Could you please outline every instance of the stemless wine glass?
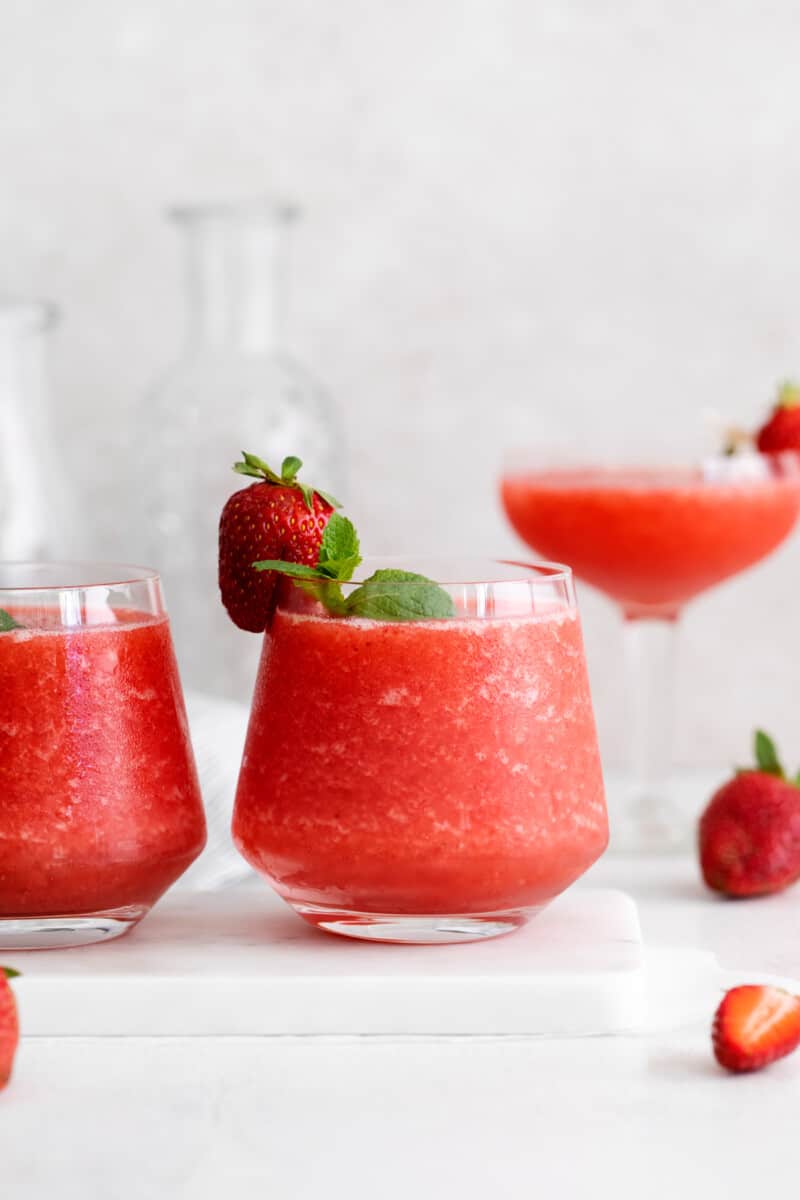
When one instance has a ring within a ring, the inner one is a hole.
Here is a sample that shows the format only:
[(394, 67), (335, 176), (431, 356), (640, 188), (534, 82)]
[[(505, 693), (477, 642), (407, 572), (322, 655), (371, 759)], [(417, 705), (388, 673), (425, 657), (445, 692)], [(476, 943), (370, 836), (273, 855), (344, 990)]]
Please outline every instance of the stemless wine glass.
[(599, 754), (571, 572), (558, 565), (473, 561), (374, 559), (362, 569), (362, 579), (381, 566), (421, 572), (438, 582), (452, 600), (452, 616), (400, 621), (331, 616), (288, 581), (265, 640), (237, 793), (233, 829), (240, 851), (300, 916), (326, 931), (372, 940), (419, 943), (472, 941), (514, 930), (587, 870), (605, 849), (608, 832)]
[(612, 808), (612, 848), (623, 850), (669, 850), (686, 841), (688, 824), (675, 803), (671, 778), (674, 695), (674, 637), (681, 611), (696, 595), (753, 565), (777, 547), (791, 531), (800, 511), (800, 458), (793, 454), (766, 456), (754, 453), (706, 458), (695, 467), (567, 463), (525, 453), (509, 456), (501, 484), (502, 501), (512, 525), (531, 549), (568, 561), (577, 575), (618, 603), (624, 616), (630, 702), (629, 725), (630, 750), (629, 779), (625, 795)]
[(201, 852), (205, 841), (205, 823), (170, 632), (157, 573), (139, 567), (73, 563), (0, 563), (0, 948), (28, 949), (79, 945), (119, 936), (131, 928)]

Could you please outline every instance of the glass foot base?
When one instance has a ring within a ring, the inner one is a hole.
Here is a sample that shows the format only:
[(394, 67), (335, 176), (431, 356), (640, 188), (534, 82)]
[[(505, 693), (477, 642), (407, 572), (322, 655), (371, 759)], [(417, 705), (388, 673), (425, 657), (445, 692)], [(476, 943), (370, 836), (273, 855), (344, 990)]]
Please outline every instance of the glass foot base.
[(83, 946), (116, 938), (131, 930), (147, 912), (147, 907), (129, 906), (96, 914), (38, 916), (34, 917), (0, 917), (0, 950), (23, 950), (56, 949)]
[(714, 787), (690, 773), (676, 773), (670, 779), (666, 790), (659, 793), (640, 793), (624, 775), (607, 774), (607, 793), (610, 829), (609, 854), (642, 854), (651, 855), (685, 853), (691, 850), (696, 836), (697, 817)]
[(478, 941), (504, 935), (522, 927), (539, 909), (529, 909), (498, 913), (485, 913), (462, 915), (403, 915), (333, 910), (321, 906), (292, 904), (293, 910), (311, 924), (327, 932), (351, 938), (370, 941), (409, 944), (447, 944)]
[(689, 847), (688, 833), (664, 820), (632, 810), (629, 814), (618, 814), (616, 821), (612, 820), (608, 853), (624, 855), (628, 854), (665, 855), (686, 851)]

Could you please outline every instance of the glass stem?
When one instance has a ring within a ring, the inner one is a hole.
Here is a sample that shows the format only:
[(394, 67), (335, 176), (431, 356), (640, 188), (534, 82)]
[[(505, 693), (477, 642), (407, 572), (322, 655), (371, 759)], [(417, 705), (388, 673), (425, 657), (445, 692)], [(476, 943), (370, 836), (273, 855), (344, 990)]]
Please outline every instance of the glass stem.
[(625, 839), (641, 848), (664, 848), (680, 839), (680, 823), (668, 790), (673, 758), (673, 734), (675, 687), (676, 641), (678, 623), (677, 613), (669, 616), (647, 617), (625, 615), (625, 652), (628, 680), (628, 724), (630, 784)]

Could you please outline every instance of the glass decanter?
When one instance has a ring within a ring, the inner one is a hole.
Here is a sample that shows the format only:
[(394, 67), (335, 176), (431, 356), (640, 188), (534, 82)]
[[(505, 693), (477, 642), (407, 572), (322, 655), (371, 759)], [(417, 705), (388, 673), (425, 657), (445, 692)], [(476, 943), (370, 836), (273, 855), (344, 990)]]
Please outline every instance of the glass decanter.
[(284, 328), (287, 229), (297, 214), (293, 207), (267, 200), (226, 206), (182, 207), (171, 213), (184, 241), (188, 308), (185, 342), (178, 359), (153, 389), (143, 410), (143, 427), (137, 440), (143, 521), (135, 552), (161, 570), (169, 600), (178, 656), (187, 686), (217, 695), (247, 699), (255, 673), (261, 640), (234, 629), (220, 604), (216, 579), (217, 529), (221, 508), (233, 489), (246, 483), (230, 469), (245, 449), (279, 465), (290, 452), (303, 458), (305, 479), (334, 492), (341, 488), (341, 450), (338, 426), (331, 403), (314, 378), (285, 351)]
[(53, 305), (35, 300), (0, 298), (0, 560), (25, 560), (62, 555), (74, 546), (76, 523), (68, 472), (56, 451), (57, 440), (48, 406), (47, 365), (48, 335), (58, 316)]

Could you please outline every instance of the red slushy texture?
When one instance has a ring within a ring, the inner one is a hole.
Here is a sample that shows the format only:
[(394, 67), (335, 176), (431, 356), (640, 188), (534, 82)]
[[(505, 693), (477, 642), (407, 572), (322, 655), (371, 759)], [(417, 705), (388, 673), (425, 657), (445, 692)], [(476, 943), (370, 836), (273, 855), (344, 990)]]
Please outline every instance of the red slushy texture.
[(791, 532), (800, 511), (800, 479), (776, 476), (761, 480), (711, 483), (690, 470), (587, 470), (557, 470), (509, 475), (502, 483), (502, 495), (507, 513), (518, 534), (539, 554), (571, 565), (576, 575), (626, 606), (676, 609), (696, 595), (753, 564), (771, 552)]
[[(205, 841), (205, 823), (167, 619), (126, 612), (117, 616), (122, 623), (61, 629), (36, 627), (0, 633), (0, 917), (92, 913), (131, 905), (150, 906), (199, 854)], [(16, 612), (24, 623), (30, 614)]]
[(606, 810), (580, 628), (573, 611), (535, 617), (386, 623), (288, 614), (279, 610), (265, 641), (237, 795), (233, 834), (244, 856), (290, 901), (364, 912), (399, 914), (470, 914), (539, 906), (563, 890), (601, 854), (607, 842)]

